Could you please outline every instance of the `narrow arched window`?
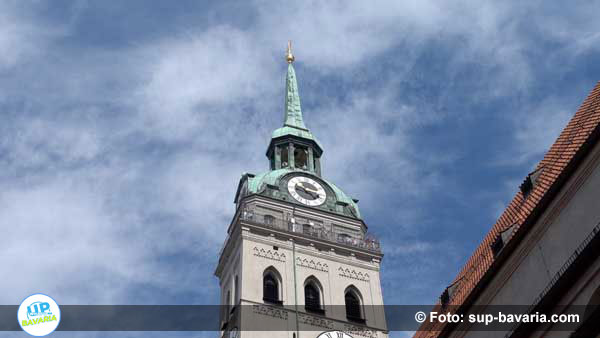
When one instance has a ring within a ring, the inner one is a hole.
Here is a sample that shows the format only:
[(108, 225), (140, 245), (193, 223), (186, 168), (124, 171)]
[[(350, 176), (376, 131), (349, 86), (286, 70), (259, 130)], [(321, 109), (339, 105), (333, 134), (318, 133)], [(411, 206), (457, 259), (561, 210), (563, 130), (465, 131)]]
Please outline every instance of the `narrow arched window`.
[(282, 291), (281, 289), (282, 285), (282, 281), (281, 276), (275, 268), (271, 266), (264, 271), (263, 276), (263, 301), (276, 304), (283, 304), (282, 299)]
[(308, 161), (308, 150), (304, 147), (296, 145), (295, 144), (294, 155), (294, 160), (295, 166), (296, 168), (307, 169)]
[(324, 311), (322, 306), (323, 300), (322, 288), (320, 284), (317, 279), (313, 275), (305, 280), (304, 289), (304, 293), (305, 307), (306, 311), (319, 313), (324, 314)]
[(305, 293), (305, 305), (307, 310), (319, 310), (321, 309), (320, 298), (320, 294), (318, 288), (312, 283), (308, 283), (305, 287), (304, 289)]
[(263, 283), (263, 298), (265, 301), (274, 302), (278, 301), (278, 283), (276, 279), (273, 275), (269, 273), (264, 276)]
[(361, 308), (362, 308), (361, 303), (360, 297), (357, 291), (352, 288), (348, 288), (345, 293), (345, 298), (346, 316), (348, 320), (361, 323), (364, 323), (364, 317), (363, 319)]
[(281, 162), (281, 168), (285, 168), (288, 167), (289, 163), (288, 154), (288, 146), (286, 145), (281, 147), (281, 156), (280, 154)]

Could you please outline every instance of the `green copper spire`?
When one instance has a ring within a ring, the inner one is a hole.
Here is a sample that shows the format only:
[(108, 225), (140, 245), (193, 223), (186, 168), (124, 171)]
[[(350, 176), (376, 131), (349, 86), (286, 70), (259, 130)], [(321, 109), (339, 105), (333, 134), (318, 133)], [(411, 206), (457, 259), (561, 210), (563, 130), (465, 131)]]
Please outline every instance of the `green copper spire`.
[(269, 158), (271, 170), (277, 170), (281, 169), (306, 171), (320, 176), (321, 172), (321, 162), (322, 148), (318, 141), (307, 128), (303, 120), (297, 81), (294, 68), (292, 64), (294, 60), (291, 50), (291, 41), (287, 47), (286, 60), (288, 64), (288, 69), (286, 79), (286, 88), (284, 112), (284, 121), (283, 126), (273, 131), (270, 143), (267, 150), (266, 156)]
[(284, 113), (284, 123), (283, 127), (277, 129), (272, 133), (272, 139), (278, 138), (287, 135), (292, 135), (314, 141), (320, 149), (320, 144), (308, 129), (304, 123), (301, 108), (298, 86), (295, 71), (292, 63), (294, 62), (295, 58), (291, 50), (291, 40), (288, 44), (286, 55), (286, 60), (288, 64), (288, 69), (286, 79), (286, 89)]
[(307, 129), (303, 121), (301, 106), (298, 88), (295, 71), (291, 62), (289, 62), (286, 80), (285, 112), (284, 119), (284, 126), (287, 126), (307, 130)]

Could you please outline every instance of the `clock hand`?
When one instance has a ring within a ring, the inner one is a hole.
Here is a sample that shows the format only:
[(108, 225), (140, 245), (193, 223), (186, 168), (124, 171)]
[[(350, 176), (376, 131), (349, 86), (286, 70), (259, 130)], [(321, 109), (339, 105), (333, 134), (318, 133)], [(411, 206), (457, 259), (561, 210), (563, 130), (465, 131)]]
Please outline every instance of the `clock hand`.
[(316, 190), (314, 190), (303, 185), (305, 184), (301, 183), (299, 184), (303, 189), (304, 191), (308, 192), (312, 192), (316, 194), (318, 194), (318, 191)]
[(313, 190), (309, 188), (305, 188), (305, 191), (316, 194), (317, 195), (319, 195), (319, 192), (317, 190)]
[(316, 192), (309, 189), (299, 184), (298, 187), (306, 193), (310, 195), (312, 197), (316, 199), (317, 197), (318, 199), (318, 194)]

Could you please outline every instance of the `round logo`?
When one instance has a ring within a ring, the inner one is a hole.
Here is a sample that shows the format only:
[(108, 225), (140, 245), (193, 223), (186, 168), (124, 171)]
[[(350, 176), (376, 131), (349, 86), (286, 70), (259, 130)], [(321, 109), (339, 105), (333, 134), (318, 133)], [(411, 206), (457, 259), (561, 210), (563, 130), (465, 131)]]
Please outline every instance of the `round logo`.
[(58, 304), (49, 296), (42, 294), (33, 294), (25, 299), (19, 306), (17, 317), (20, 325), (24, 331), (33, 336), (45, 336), (53, 332), (59, 324), (61, 316), (60, 310)]

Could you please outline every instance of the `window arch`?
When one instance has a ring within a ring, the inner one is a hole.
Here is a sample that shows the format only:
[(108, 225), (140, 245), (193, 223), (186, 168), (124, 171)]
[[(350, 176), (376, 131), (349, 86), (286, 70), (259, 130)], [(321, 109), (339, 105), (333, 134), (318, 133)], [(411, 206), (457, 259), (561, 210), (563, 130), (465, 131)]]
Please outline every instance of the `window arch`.
[(306, 280), (304, 284), (304, 289), (305, 307), (306, 311), (320, 313), (324, 313), (323, 306), (323, 295), (322, 288), (318, 280), (313, 276), (309, 276)]
[(353, 286), (349, 286), (345, 291), (345, 301), (346, 315), (347, 319), (354, 322), (363, 323), (365, 322), (363, 310), (362, 305), (363, 304), (361, 295), (357, 288)]
[(278, 304), (282, 304), (281, 276), (280, 275), (275, 268), (271, 266), (264, 271), (263, 276), (263, 300), (266, 302)]

